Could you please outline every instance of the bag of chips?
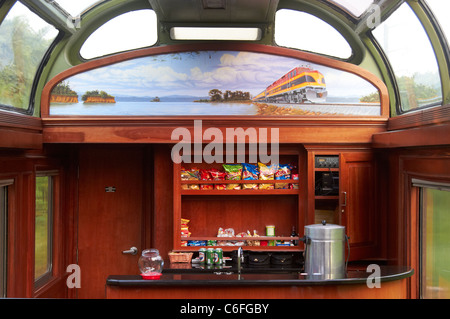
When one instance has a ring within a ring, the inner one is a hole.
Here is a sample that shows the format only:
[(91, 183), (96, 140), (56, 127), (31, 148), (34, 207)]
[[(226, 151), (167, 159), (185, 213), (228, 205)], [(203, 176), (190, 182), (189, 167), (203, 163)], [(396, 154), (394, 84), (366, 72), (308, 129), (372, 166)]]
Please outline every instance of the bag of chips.
[[(291, 175), (291, 166), (288, 164), (279, 164), (277, 170), (275, 174), (275, 180), (285, 180), (290, 179)], [(287, 183), (275, 183), (275, 189), (289, 189), (289, 184)]]
[[(257, 166), (252, 164), (243, 163), (242, 178), (244, 180), (258, 180), (259, 176), (259, 171)], [(243, 189), (259, 189), (258, 184), (247, 184), (245, 183), (241, 185)]]
[[(294, 180), (298, 180), (299, 178), (298, 169), (296, 164), (295, 163), (291, 163), (291, 179)], [(297, 189), (299, 188), (299, 184), (297, 183), (293, 183), (291, 184), (290, 185), (290, 189)]]
[[(242, 165), (240, 164), (224, 164), (223, 167), (226, 173), (226, 179), (229, 180), (241, 180), (242, 172)], [(241, 189), (241, 188), (240, 184), (227, 184), (227, 190), (237, 189)]]
[[(278, 164), (273, 164), (268, 166), (262, 163), (258, 163), (259, 170), (260, 176), (260, 180), (274, 180), (274, 176), (277, 169)], [(274, 189), (274, 184), (259, 184), (259, 189)]]
[[(200, 169), (199, 171), (200, 179), (203, 181), (207, 181), (212, 179), (212, 178), (209, 171), (205, 169)], [(211, 190), (214, 188), (212, 184), (200, 184), (200, 189), (203, 190)]]
[[(182, 168), (181, 171), (181, 180), (183, 181), (196, 180), (200, 180), (199, 171), (197, 168), (193, 168), (189, 170)], [(182, 189), (190, 189), (197, 190), (199, 189), (199, 185), (197, 184), (182, 184)]]
[[(209, 170), (212, 180), (216, 181), (225, 180), (226, 176), (226, 172), (222, 172), (214, 168), (213, 168)], [(226, 184), (215, 184), (214, 187), (217, 190), (225, 190), (226, 188)]]

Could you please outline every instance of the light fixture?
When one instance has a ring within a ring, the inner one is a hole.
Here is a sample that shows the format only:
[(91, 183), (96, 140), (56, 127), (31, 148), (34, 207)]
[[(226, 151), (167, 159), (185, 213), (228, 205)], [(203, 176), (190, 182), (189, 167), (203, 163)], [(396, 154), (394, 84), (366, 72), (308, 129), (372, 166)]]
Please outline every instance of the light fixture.
[(256, 41), (261, 39), (262, 33), (260, 28), (256, 28), (230, 27), (172, 27), (170, 31), (170, 37), (175, 40), (227, 40)]

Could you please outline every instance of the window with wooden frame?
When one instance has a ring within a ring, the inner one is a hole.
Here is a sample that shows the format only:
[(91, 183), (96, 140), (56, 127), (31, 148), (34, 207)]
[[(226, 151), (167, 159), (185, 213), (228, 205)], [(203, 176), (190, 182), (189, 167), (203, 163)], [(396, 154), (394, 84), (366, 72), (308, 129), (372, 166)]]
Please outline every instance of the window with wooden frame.
[(4, 298), (7, 297), (7, 257), (8, 249), (7, 251), (8, 221), (8, 186), (13, 184), (13, 180), (0, 180), (0, 298)]
[(1, 53), (0, 66), (0, 109), (12, 110), (20, 113), (33, 114), (33, 108), (34, 90), (36, 74), (41, 72), (41, 65), (45, 59), (48, 50), (58, 35), (58, 31), (54, 27), (43, 20), (20, 2), (16, 2), (9, 11), (5, 19), (0, 23), (0, 49)]
[(399, 114), (418, 109), (435, 106), (442, 105), (443, 97), (442, 86), (438, 61), (429, 37), (426, 31), (414, 11), (408, 3), (404, 3), (385, 21), (375, 28), (372, 33), (388, 59), (394, 75), (399, 96), (399, 104), (396, 109)]
[(420, 254), (419, 257), (419, 274), (420, 298), (427, 299), (448, 299), (450, 296), (450, 269), (448, 265), (450, 264), (450, 220), (448, 217), (450, 202), (450, 183), (439, 183), (416, 179), (412, 179), (412, 186), (419, 188), (419, 239)]
[(54, 231), (57, 227), (56, 223), (58, 211), (58, 201), (57, 197), (59, 193), (58, 189), (59, 181), (58, 171), (47, 171), (36, 173), (35, 198), (35, 243), (34, 272), (35, 288), (39, 288), (51, 280), (55, 275), (54, 270), (55, 262), (58, 254), (55, 250), (55, 236), (58, 232)]

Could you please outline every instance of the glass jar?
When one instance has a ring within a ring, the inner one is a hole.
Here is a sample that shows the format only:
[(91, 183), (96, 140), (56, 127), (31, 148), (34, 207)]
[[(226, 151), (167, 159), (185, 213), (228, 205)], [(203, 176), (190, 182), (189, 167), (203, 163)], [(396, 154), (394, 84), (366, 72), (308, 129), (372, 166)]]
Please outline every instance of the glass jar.
[(159, 278), (162, 272), (163, 268), (164, 262), (157, 249), (147, 249), (143, 250), (138, 262), (138, 265), (141, 272), (141, 276), (146, 279), (154, 279)]

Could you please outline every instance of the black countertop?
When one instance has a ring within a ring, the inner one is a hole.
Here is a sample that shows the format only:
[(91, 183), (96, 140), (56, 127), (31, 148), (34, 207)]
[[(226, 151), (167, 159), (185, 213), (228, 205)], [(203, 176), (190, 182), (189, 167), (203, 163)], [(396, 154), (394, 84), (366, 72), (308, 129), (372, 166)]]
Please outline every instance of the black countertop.
[[(165, 268), (159, 280), (144, 280), (139, 274), (135, 275), (112, 275), (107, 278), (107, 285), (112, 286), (136, 287), (169, 286), (189, 286), (214, 285), (219, 286), (228, 285), (253, 286), (262, 285), (266, 286), (271, 285), (275, 286), (290, 285), (334, 285), (367, 283), (367, 279), (374, 276), (374, 272), (363, 269), (359, 270), (348, 270), (344, 278), (330, 279), (323, 280), (319, 279), (311, 279), (305, 274), (295, 268), (287, 267), (249, 268), (243, 268), (240, 275), (236, 273), (234, 267), (218, 269), (196, 269), (192, 267), (186, 267), (182, 269), (173, 266)], [(409, 267), (397, 266), (380, 266), (380, 282), (398, 280), (412, 276), (415, 271)]]

